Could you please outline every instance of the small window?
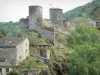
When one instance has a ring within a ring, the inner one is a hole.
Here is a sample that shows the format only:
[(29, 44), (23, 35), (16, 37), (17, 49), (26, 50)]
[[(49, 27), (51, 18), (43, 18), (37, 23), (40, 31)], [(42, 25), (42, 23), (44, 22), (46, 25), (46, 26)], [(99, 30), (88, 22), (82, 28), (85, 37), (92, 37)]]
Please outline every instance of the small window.
[(60, 16), (57, 16), (57, 19), (60, 20)]
[(19, 58), (21, 59), (21, 55)]
[(9, 68), (6, 68), (6, 72), (9, 72)]
[(2, 72), (2, 68), (0, 68), (0, 72)]

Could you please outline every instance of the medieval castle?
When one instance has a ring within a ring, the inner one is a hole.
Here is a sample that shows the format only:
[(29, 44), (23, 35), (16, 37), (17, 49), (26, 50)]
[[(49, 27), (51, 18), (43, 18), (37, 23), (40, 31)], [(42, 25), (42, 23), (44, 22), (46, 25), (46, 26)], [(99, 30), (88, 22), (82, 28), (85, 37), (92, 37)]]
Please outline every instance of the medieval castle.
[(28, 29), (33, 29), (37, 31), (38, 31), (42, 38), (43, 37), (48, 38), (52, 43), (54, 40), (54, 27), (57, 26), (65, 26), (67, 24), (67, 20), (64, 19), (63, 14), (63, 10), (59, 8), (50, 8), (49, 13), (50, 11), (50, 19), (43, 19), (43, 8), (40, 6), (29, 6), (29, 16), (25, 18), (20, 19), (20, 27), (21, 31), (24, 31)]

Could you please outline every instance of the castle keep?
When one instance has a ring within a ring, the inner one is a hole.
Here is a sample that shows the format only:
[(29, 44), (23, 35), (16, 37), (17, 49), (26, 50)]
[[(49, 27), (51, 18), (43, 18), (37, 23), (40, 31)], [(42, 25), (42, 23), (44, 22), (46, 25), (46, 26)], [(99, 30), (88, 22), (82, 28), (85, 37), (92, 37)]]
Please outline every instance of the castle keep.
[(38, 31), (42, 38), (43, 37), (47, 38), (52, 42), (54, 42), (54, 26), (66, 26), (63, 24), (67, 24), (62, 22), (65, 22), (63, 16), (63, 10), (58, 8), (50, 8), (49, 13), (50, 11), (50, 19), (43, 19), (43, 8), (40, 6), (29, 6), (29, 16), (25, 18), (20, 19), (20, 27), (22, 31), (24, 31), (28, 29), (33, 29), (37, 31), (37, 33)]
[(42, 16), (43, 18), (42, 11), (42, 7), (40, 6), (29, 6), (29, 27), (30, 29), (34, 28), (34, 25), (42, 25), (42, 18), (43, 20)]

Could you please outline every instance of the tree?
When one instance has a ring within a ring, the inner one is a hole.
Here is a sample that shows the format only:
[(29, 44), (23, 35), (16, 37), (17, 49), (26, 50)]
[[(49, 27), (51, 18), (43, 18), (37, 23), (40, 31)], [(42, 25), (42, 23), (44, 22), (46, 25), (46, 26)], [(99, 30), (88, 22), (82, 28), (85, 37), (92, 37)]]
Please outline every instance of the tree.
[(100, 19), (100, 2), (98, 2), (98, 0), (96, 0), (95, 2), (94, 0), (94, 5), (95, 5), (89, 14), (91, 19), (95, 20)]
[(43, 65), (42, 61), (39, 60), (38, 64), (32, 56), (31, 58), (26, 61), (24, 65), (24, 67), (28, 69), (28, 70), (33, 69), (37, 69), (38, 68), (39, 69), (41, 65)]
[(100, 75), (100, 53), (99, 55), (100, 51), (100, 36), (98, 30), (95, 29), (87, 26), (81, 25), (77, 27), (76, 28), (76, 29), (72, 31), (72, 33), (66, 38), (67, 44), (68, 45), (71, 50), (72, 48), (72, 52), (68, 59), (68, 60), (69, 64), (68, 62), (69, 72), (68, 70), (69, 74), (70, 75)]
[(15, 71), (11, 71), (8, 75), (20, 75), (19, 72)]
[(6, 35), (6, 34), (3, 28), (0, 28), (0, 38), (7, 36)]

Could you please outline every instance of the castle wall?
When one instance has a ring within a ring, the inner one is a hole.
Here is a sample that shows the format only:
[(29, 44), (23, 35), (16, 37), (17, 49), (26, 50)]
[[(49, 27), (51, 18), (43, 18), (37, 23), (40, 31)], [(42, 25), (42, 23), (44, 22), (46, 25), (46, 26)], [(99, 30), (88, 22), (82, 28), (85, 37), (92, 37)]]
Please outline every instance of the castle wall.
[(42, 25), (42, 18), (43, 16), (42, 13), (43, 15), (42, 11), (42, 7), (40, 6), (29, 6), (29, 26), (30, 24), (29, 28), (31, 29), (35, 27), (33, 26), (37, 24), (39, 25)]
[(41, 36), (42, 37), (47, 38), (52, 42), (54, 42), (54, 31), (50, 31), (42, 28), (40, 26), (36, 25), (35, 27), (34, 25), (34, 30), (38, 31)]
[(63, 20), (63, 26), (68, 27), (70, 26), (70, 22), (67, 20)]
[(30, 28), (29, 27), (29, 19), (20, 19), (20, 29), (23, 30)]
[(50, 19), (54, 25), (63, 25), (63, 10), (58, 8), (50, 8), (49, 12), (50, 10)]

